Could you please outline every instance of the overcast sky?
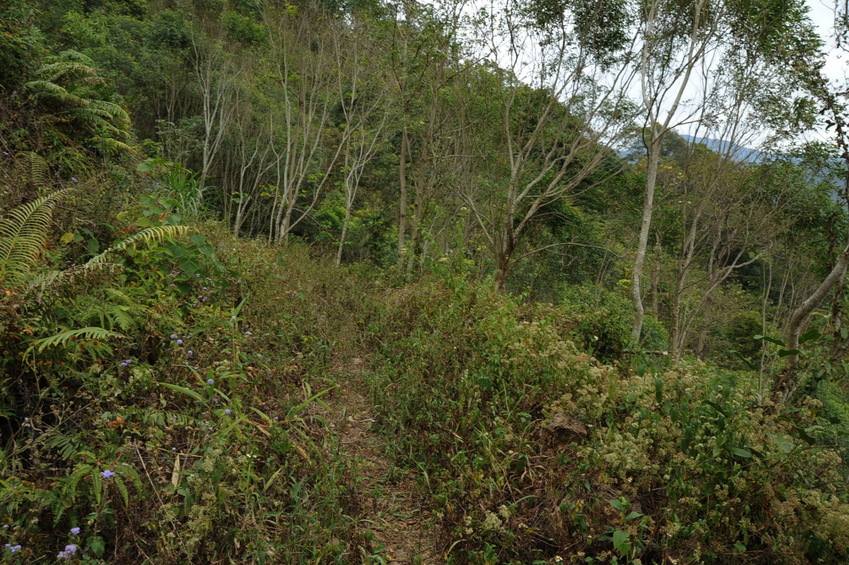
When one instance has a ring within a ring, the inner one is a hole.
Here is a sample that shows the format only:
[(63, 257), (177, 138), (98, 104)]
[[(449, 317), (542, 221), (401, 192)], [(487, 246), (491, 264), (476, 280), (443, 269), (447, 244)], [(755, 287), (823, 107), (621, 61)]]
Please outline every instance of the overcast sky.
[[(807, 0), (810, 10), (810, 15), (813, 21), (819, 26), (821, 35), (826, 42), (826, 46), (834, 44), (833, 34), (834, 14), (834, 0)], [(830, 57), (826, 66), (826, 71), (831, 78), (839, 80), (841, 79), (845, 80), (847, 75), (846, 70), (846, 59), (844, 54), (835, 49), (832, 49), (833, 55)]]

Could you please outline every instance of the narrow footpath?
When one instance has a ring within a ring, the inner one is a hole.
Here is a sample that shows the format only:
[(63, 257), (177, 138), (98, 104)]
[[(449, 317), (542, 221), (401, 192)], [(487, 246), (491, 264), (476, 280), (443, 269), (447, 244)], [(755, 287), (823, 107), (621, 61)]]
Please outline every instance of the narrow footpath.
[(385, 438), (376, 432), (372, 401), (368, 395), (368, 387), (363, 378), (364, 364), (361, 359), (356, 358), (333, 369), (337, 384), (335, 392), (326, 399), (327, 411), (326, 417), (331, 431), (338, 436), (340, 456), (347, 461), (354, 471), (361, 500), (358, 530), (363, 533), (359, 549), (363, 563), (395, 565), (436, 565), (440, 560), (434, 557), (433, 538), (427, 530), (428, 512), (422, 509), (420, 497), (416, 495), (415, 475), (410, 471), (396, 468), (386, 454)]

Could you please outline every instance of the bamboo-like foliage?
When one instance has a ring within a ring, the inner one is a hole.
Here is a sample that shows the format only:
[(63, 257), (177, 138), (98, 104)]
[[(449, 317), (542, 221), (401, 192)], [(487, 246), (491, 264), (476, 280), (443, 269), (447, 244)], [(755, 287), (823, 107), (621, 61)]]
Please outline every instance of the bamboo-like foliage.
[(14, 284), (20, 281), (21, 277), (31, 269), (43, 252), (46, 243), (47, 233), (52, 216), (55, 203), (69, 192), (70, 188), (51, 193), (12, 210), (4, 218), (0, 219), (0, 282)]

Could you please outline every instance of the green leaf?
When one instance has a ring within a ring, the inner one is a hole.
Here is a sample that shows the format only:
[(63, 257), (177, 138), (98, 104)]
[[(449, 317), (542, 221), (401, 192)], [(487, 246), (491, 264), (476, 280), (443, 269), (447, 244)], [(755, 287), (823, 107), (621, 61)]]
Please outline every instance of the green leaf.
[(619, 530), (615, 530), (612, 537), (613, 544), (615, 549), (621, 553), (627, 553), (630, 549), (630, 543), (628, 543), (630, 539), (630, 533)]
[(817, 328), (813, 328), (801, 335), (799, 339), (799, 344), (801, 345), (807, 342), (821, 337), (821, 332)]
[(769, 337), (762, 335), (755, 335), (754, 338), (756, 340), (761, 340), (780, 346), (785, 346), (784, 342), (778, 339)]
[(734, 349), (728, 351), (735, 356), (744, 363), (749, 370), (753, 371), (757, 371), (758, 369), (752, 361), (746, 358), (738, 351)]
[(640, 513), (635, 511), (631, 511), (625, 518), (626, 521), (631, 521), (635, 519), (643, 517), (643, 514)]
[(771, 438), (776, 444), (784, 453), (788, 453), (793, 450), (795, 446), (792, 442), (783, 437), (779, 435), (772, 435)]
[(613, 507), (618, 510), (624, 512), (626, 509), (628, 507), (619, 500), (615, 499), (608, 500), (608, 502), (612, 507)]
[(181, 393), (191, 397), (195, 399), (199, 402), (204, 402), (204, 398), (196, 391), (177, 385), (169, 383), (159, 382), (158, 384), (165, 387)]
[(99, 536), (95, 536), (88, 539), (88, 549), (97, 557), (101, 557), (105, 550), (105, 540)]
[(747, 550), (746, 546), (738, 542), (735, 542), (734, 547), (735, 552), (739, 553), (743, 553)]
[(794, 355), (799, 355), (801, 351), (797, 349), (789, 350), (782, 349), (778, 351), (779, 358), (780, 357), (784, 357)]
[(663, 380), (658, 376), (655, 380), (655, 392), (656, 400), (658, 404), (663, 404)]
[(705, 400), (704, 403), (710, 406), (715, 409), (718, 413), (727, 418), (728, 416), (724, 408), (715, 402), (709, 400)]
[(746, 458), (750, 458), (752, 457), (752, 453), (748, 450), (743, 448), (731, 448), (732, 453), (741, 457)]
[(156, 159), (150, 158), (143, 161), (137, 165), (136, 170), (139, 172), (145, 172), (145, 173), (154, 171), (156, 167)]

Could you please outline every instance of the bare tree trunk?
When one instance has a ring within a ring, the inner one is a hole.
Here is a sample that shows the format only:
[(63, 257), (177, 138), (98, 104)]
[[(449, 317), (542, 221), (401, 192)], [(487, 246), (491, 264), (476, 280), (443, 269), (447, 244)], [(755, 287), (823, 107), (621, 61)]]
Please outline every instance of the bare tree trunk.
[(408, 149), (408, 135), (406, 123), (402, 129), (401, 146), (399, 160), (399, 184), (400, 188), (399, 207), (398, 249), (397, 252), (399, 264), (403, 259), (406, 247), (406, 232), (408, 208), (408, 190), (406, 164)]
[(350, 224), (351, 208), (346, 205), (345, 216), (343, 222), (339, 243), (336, 256), (335, 264), (337, 267), (341, 266), (342, 259), (344, 246), (346, 239), (348, 228), (349, 222)]
[[(662, 40), (657, 34), (658, 15), (661, 7), (657, 0), (652, 0), (647, 5), (645, 32), (640, 64), (642, 99), (647, 115), (650, 138), (647, 144), (648, 154), (646, 188), (642, 221), (632, 275), (632, 294), (635, 316), (630, 339), (630, 346), (635, 349), (639, 345), (645, 313), (642, 300), (641, 279), (646, 256), (648, 237), (651, 225), (661, 146), (664, 136), (670, 129), (694, 70), (703, 59), (708, 43), (714, 38), (711, 27), (706, 27), (702, 16), (707, 0), (698, 0), (692, 4), (693, 17), (687, 49), (681, 60), (674, 63), (677, 68), (669, 69), (669, 63), (662, 64), (659, 69), (655, 67), (656, 49)], [(659, 123), (658, 109), (669, 91), (674, 95), (663, 122)], [(669, 47), (661, 46), (662, 50)]]
[[(632, 297), (634, 304), (635, 317), (630, 338), (631, 348), (637, 347), (640, 340), (645, 313), (642, 299), (641, 284), (641, 277), (646, 255), (648, 238), (651, 225), (654, 202), (654, 194), (656, 185), (658, 166), (660, 158), (661, 138), (652, 134), (653, 141), (650, 146), (644, 205), (637, 250), (632, 273)], [(653, 123), (652, 128), (656, 127)]]
[(511, 253), (506, 247), (511, 247), (508, 244), (504, 249), (500, 250), (496, 261), (497, 263), (497, 270), (495, 278), (495, 284), (497, 292), (504, 292), (507, 278), (512, 260)]
[(655, 253), (656, 257), (652, 269), (651, 287), (652, 303), (652, 312), (655, 317), (660, 317), (659, 296), (659, 288), (662, 266), (662, 248), (660, 238), (660, 234), (656, 236)]

